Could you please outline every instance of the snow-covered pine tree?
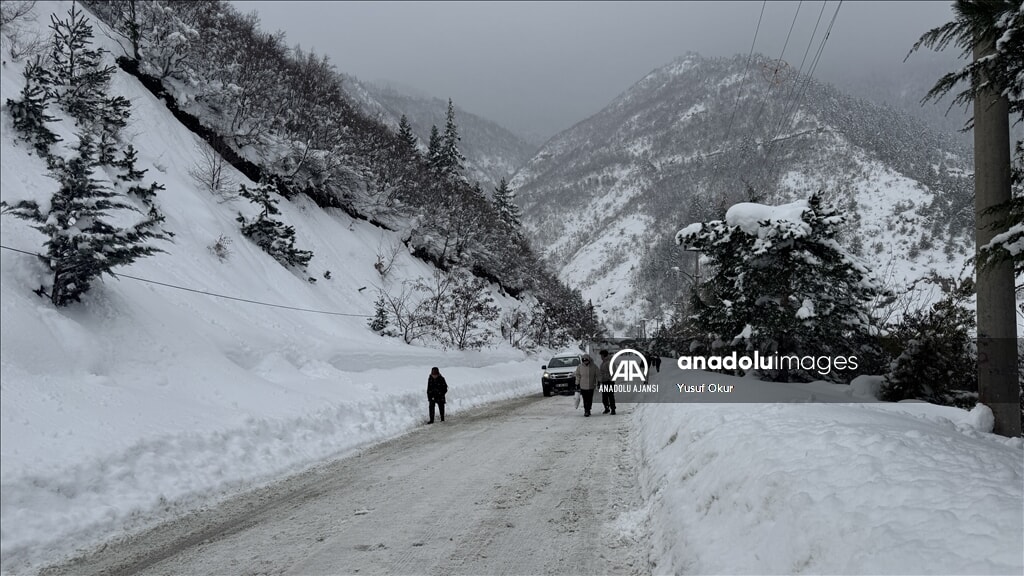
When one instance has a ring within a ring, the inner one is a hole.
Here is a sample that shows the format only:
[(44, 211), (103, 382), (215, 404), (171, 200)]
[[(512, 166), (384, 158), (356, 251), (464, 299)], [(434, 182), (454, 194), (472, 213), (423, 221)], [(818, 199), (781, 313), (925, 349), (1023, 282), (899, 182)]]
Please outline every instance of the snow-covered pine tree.
[(1020, 291), (1024, 289), (1024, 257), (1024, 189), (1019, 182), (1016, 186), (1016, 195), (1009, 201), (1005, 219), (996, 220), (994, 225), (1006, 230), (992, 238), (990, 243), (980, 248), (977, 261), (977, 266), (982, 267), (1004, 260), (1010, 260), (1014, 268), (1014, 274), (1017, 279), (1018, 302), (1020, 302)]
[(383, 292), (381, 292), (375, 304), (375, 312), (373, 317), (368, 322), (369, 329), (382, 334), (387, 327), (389, 322), (389, 318), (388, 314), (387, 305)]
[(942, 405), (952, 405), (972, 409), (977, 400), (977, 361), (971, 333), (975, 326), (974, 314), (963, 303), (973, 295), (974, 285), (971, 277), (954, 283), (943, 298), (925, 310), (917, 310), (905, 315), (886, 338), (898, 352), (887, 373), (880, 399), (893, 402), (908, 399), (924, 400)]
[(441, 144), (439, 154), (439, 165), (441, 174), (451, 177), (459, 177), (463, 173), (465, 158), (458, 146), (460, 139), (455, 119), (455, 113), (453, 101), (449, 98), (445, 129), (441, 139)]
[(398, 143), (399, 153), (401, 157), (408, 158), (414, 157), (417, 151), (417, 139), (405, 114), (403, 114), (400, 119), (398, 133)]
[[(130, 112), (130, 102), (122, 96), (107, 97), (110, 78), (116, 69), (113, 65), (103, 66), (104, 49), (92, 47), (93, 29), (75, 3), (71, 5), (68, 20), (59, 19), (55, 14), (51, 15), (51, 29), (53, 33), (53, 43), (50, 55), (50, 69), (53, 79), (53, 93), (56, 100), (77, 122), (79, 126), (91, 131), (98, 136), (105, 132), (108, 139), (113, 138), (127, 123)], [(101, 158), (106, 154), (101, 150)]]
[(443, 169), (442, 150), (442, 141), (439, 130), (436, 125), (432, 125), (429, 140), (427, 155), (428, 166), (436, 174), (441, 174)]
[(130, 185), (126, 193), (135, 196), (148, 206), (155, 209), (153, 201), (158, 191), (166, 190), (164, 186), (154, 181), (148, 186), (142, 186), (138, 184), (143, 178), (147, 170), (140, 170), (136, 169), (137, 151), (130, 143), (123, 152), (122, 158), (111, 162), (113, 166), (125, 171), (116, 178)]
[(295, 228), (271, 218), (280, 213), (276, 206), (279, 201), (272, 197), (276, 190), (271, 184), (262, 184), (251, 190), (241, 183), (238, 194), (262, 208), (256, 219), (248, 219), (240, 213), (236, 219), (241, 225), (242, 233), (284, 266), (305, 269), (314, 254), (310, 251), (300, 250), (295, 247)]
[(501, 178), (500, 182), (494, 190), (491, 200), (495, 210), (502, 224), (509, 230), (518, 233), (521, 227), (521, 211), (515, 203), (515, 192), (509, 188), (505, 178)]
[[(857, 356), (861, 367), (878, 362), (877, 327), (870, 310), (871, 303), (885, 294), (885, 290), (869, 270), (836, 241), (836, 234), (845, 217), (833, 207), (824, 203), (820, 191), (804, 201), (773, 207), (750, 203), (738, 204), (729, 209), (724, 220), (694, 224), (678, 232), (676, 242), (701, 251), (710, 262), (708, 278), (694, 294), (692, 326), (701, 332), (701, 339), (718, 354), (731, 352), (808, 356)], [(822, 374), (814, 370), (793, 373), (783, 372), (765, 375), (776, 380), (838, 378), (837, 373)]]
[(14, 126), (21, 138), (30, 143), (39, 155), (50, 163), (50, 146), (60, 141), (59, 137), (45, 125), (56, 120), (47, 113), (47, 106), (52, 97), (53, 77), (42, 64), (41, 57), (37, 56), (35, 60), (27, 64), (24, 71), (26, 83), (21, 93), (22, 97), (19, 101), (8, 99), (7, 104), (13, 119)]
[(121, 229), (107, 221), (111, 211), (140, 212), (134, 206), (121, 200), (120, 196), (92, 176), (96, 163), (96, 148), (91, 136), (82, 132), (76, 155), (67, 161), (60, 160), (54, 174), (61, 184), (46, 206), (33, 201), (22, 201), (8, 209), (12, 215), (36, 223), (32, 226), (47, 236), (45, 261), (54, 275), (49, 286), (41, 286), (37, 293), (48, 296), (55, 306), (64, 306), (80, 299), (90, 288), (94, 280), (104, 274), (115, 276), (114, 268), (132, 263), (139, 258), (163, 251), (149, 243), (155, 239), (167, 240), (170, 235), (159, 227), (160, 220), (151, 214), (132, 226)]
[[(963, 55), (969, 58), (977, 40), (976, 32), (980, 30), (989, 31), (992, 38), (999, 40), (993, 44), (993, 53), (988, 57), (971, 61), (958, 70), (945, 74), (929, 91), (924, 100), (938, 100), (964, 83), (966, 87), (956, 95), (950, 106), (971, 103), (991, 84), (1009, 100), (1009, 113), (1019, 116), (1024, 113), (1024, 58), (1020, 58), (1024, 50), (1024, 11), (1019, 0), (993, 0), (985, 2), (955, 2), (954, 7), (957, 18), (926, 33), (912, 46), (912, 52), (924, 47), (941, 50), (952, 44), (963, 50)], [(982, 77), (988, 80), (984, 83), (975, 83), (972, 79)]]

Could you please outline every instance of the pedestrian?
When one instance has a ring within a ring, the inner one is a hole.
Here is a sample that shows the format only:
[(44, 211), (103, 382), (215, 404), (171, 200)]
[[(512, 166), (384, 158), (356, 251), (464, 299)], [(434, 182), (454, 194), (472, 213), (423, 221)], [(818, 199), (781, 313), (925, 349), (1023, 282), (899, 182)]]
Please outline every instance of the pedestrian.
[(611, 364), (608, 351), (604, 349), (600, 351), (602, 362), (600, 369), (600, 379), (601, 385), (606, 388), (602, 392), (602, 402), (604, 406), (604, 414), (615, 414), (615, 399), (613, 389), (614, 381)]
[(598, 370), (588, 353), (581, 356), (581, 364), (577, 366), (575, 375), (576, 387), (582, 397), (584, 408), (584, 417), (590, 417), (594, 392), (597, 387), (598, 379)]
[(433, 367), (428, 378), (427, 387), (427, 394), (429, 406), (429, 419), (428, 424), (434, 423), (435, 409), (435, 403), (438, 409), (440, 421), (444, 423), (445, 417), (445, 398), (448, 388), (446, 381), (439, 371), (438, 367)]
[(652, 362), (654, 367), (656, 371), (660, 373), (661, 358), (659, 354), (654, 354)]

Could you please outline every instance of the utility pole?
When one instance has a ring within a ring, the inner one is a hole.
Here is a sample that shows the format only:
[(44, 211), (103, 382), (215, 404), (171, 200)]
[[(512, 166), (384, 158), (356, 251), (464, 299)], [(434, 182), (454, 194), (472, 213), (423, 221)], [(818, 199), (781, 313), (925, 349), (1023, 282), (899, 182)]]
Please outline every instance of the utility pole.
[[(976, 267), (979, 402), (989, 407), (994, 413), (996, 434), (1011, 437), (1021, 436), (1020, 384), (1017, 369), (1017, 344), (1013, 263), (1008, 259), (990, 259), (988, 263)], [(1009, 103), (1007, 97), (990, 88), (978, 94), (974, 102), (974, 131), (976, 255), (999, 232), (994, 223), (1007, 218), (1011, 193), (1009, 119)], [(990, 32), (976, 36), (973, 57), (976, 62), (994, 53), (994, 37)]]

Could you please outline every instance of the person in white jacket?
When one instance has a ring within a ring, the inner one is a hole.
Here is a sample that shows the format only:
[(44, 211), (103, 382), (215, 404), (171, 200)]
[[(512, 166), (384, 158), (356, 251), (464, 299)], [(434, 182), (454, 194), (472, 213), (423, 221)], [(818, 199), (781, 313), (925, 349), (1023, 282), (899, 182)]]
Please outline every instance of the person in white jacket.
[(576, 387), (582, 397), (584, 408), (584, 417), (590, 416), (594, 393), (598, 384), (598, 368), (587, 353), (581, 356), (581, 364), (576, 368), (575, 377)]

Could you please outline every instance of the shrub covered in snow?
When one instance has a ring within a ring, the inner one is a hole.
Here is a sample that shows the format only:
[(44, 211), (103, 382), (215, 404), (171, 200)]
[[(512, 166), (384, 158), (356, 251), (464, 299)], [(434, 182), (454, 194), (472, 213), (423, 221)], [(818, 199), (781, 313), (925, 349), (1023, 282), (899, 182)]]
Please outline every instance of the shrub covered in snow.
[[(779, 206), (741, 203), (729, 209), (724, 220), (693, 224), (678, 232), (676, 242), (701, 251), (709, 264), (709, 276), (694, 294), (691, 324), (699, 342), (719, 352), (731, 351), (820, 356), (853, 355), (860, 359), (860, 367), (870, 370), (880, 357), (874, 338), (878, 330), (870, 309), (871, 303), (887, 292), (870, 270), (835, 240), (845, 216), (816, 193), (807, 200)], [(841, 374), (779, 369), (763, 376), (778, 380), (841, 378)]]

